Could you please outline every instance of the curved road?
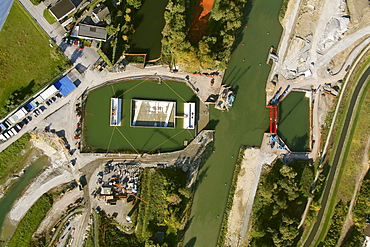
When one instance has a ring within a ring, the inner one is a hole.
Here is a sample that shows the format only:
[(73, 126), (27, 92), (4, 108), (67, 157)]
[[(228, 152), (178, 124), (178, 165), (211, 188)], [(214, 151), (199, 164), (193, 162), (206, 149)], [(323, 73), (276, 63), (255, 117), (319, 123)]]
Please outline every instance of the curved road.
[(318, 214), (317, 219), (304, 245), (306, 247), (308, 247), (312, 245), (314, 239), (318, 233), (319, 228), (322, 222), (324, 214), (328, 205), (328, 200), (329, 194), (334, 182), (335, 182), (334, 177), (339, 161), (347, 134), (354, 110), (355, 105), (360, 92), (367, 79), (370, 74), (370, 67), (368, 67), (361, 77), (357, 84), (352, 96), (346, 117), (343, 127), (339, 142), (330, 171), (327, 181), (325, 189), (323, 195), (323, 200), (321, 204), (321, 208)]

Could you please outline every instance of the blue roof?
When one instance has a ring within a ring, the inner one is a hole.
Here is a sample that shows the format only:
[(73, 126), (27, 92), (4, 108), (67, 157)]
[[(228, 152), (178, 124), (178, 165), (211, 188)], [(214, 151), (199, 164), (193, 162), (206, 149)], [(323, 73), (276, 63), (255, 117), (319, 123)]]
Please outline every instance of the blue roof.
[(26, 107), (30, 112), (32, 110), (37, 107), (33, 104), (32, 105), (32, 101), (31, 103), (27, 104)]
[(54, 84), (55, 86), (61, 93), (64, 97), (66, 96), (73, 91), (76, 87), (74, 83), (66, 76), (64, 77)]

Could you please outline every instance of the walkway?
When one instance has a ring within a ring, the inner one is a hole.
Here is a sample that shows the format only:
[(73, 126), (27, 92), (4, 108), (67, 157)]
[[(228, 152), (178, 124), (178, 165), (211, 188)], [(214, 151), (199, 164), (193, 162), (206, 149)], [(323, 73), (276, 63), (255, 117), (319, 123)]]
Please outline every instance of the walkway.
[(330, 170), (325, 187), (324, 191), (322, 196), (323, 200), (321, 203), (321, 208), (318, 214), (317, 219), (311, 231), (309, 236), (304, 245), (306, 247), (312, 246), (313, 241), (316, 241), (317, 234), (321, 232), (319, 231), (322, 227), (322, 220), (325, 220), (324, 216), (327, 217), (330, 215), (326, 215), (328, 208), (327, 208), (330, 204), (334, 193), (331, 193), (334, 185), (335, 185), (337, 177), (336, 178), (338, 164), (340, 164), (341, 155), (346, 147), (345, 147), (347, 135), (351, 122), (353, 113), (356, 111), (355, 107), (360, 95), (361, 90), (367, 81), (370, 74), (370, 67), (368, 67), (358, 82), (354, 91), (352, 95), (351, 99), (347, 113), (338, 144)]

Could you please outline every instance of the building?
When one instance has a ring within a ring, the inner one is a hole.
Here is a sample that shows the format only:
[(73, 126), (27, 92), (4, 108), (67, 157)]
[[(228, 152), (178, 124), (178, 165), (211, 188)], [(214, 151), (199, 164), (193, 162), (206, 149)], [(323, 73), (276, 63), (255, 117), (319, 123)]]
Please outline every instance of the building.
[(116, 98), (111, 98), (111, 104), (110, 121), (110, 126), (120, 126), (121, 124), (121, 117), (122, 103), (122, 99)]
[(100, 5), (100, 6), (94, 9), (92, 13), (93, 16), (92, 19), (95, 24), (100, 23), (98, 22), (103, 21), (106, 16), (111, 13), (110, 12), (109, 9), (105, 6), (104, 5)]
[(175, 127), (176, 102), (168, 101), (146, 100), (132, 99), (132, 117), (131, 126), (134, 127), (171, 128)]
[(54, 6), (49, 9), (50, 12), (58, 21), (62, 19), (71, 13), (76, 9), (75, 5), (73, 4), (71, 0), (61, 0), (54, 5)]
[(184, 103), (184, 113), (183, 128), (186, 129), (194, 129), (195, 123), (195, 103)]
[(84, 24), (80, 24), (76, 26), (75, 26), (70, 36), (73, 37), (77, 38), (94, 40), (101, 41), (105, 42), (107, 37), (106, 27), (102, 27)]
[(62, 96), (66, 97), (69, 94), (75, 89), (76, 89), (76, 85), (72, 82), (68, 76), (64, 76), (64, 77), (55, 83), (54, 86), (59, 90), (62, 95)]

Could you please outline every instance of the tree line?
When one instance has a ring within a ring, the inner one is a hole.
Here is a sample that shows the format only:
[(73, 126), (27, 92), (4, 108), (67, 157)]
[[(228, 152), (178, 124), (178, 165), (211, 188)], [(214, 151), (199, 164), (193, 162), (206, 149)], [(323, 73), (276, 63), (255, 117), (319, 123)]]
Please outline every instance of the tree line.
[(170, 61), (176, 60), (175, 64), (183, 64), (186, 70), (200, 70), (204, 69), (217, 70), (225, 70), (231, 54), (231, 49), (237, 33), (236, 31), (241, 27), (245, 4), (248, 0), (229, 0), (223, 1), (219, 0), (215, 0), (207, 25), (206, 33), (199, 42), (193, 44), (189, 38), (189, 33), (191, 22), (191, 17), (187, 13), (192, 13), (194, 8), (194, 0), (184, 3), (184, 0), (169, 0), (164, 16), (165, 20), (165, 26), (162, 32), (163, 37), (162, 42), (162, 56), (171, 57)]
[(260, 184), (257, 191), (253, 207), (252, 226), (249, 241), (250, 246), (292, 246), (296, 244), (296, 239), (299, 234), (298, 225), (307, 200), (307, 192), (310, 186), (307, 182), (307, 180), (313, 179), (313, 169), (306, 164), (299, 162), (293, 165), (285, 165), (279, 160), (265, 171), (260, 180)]

